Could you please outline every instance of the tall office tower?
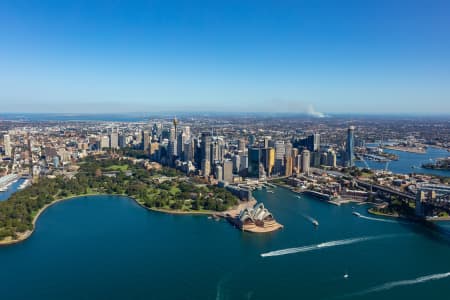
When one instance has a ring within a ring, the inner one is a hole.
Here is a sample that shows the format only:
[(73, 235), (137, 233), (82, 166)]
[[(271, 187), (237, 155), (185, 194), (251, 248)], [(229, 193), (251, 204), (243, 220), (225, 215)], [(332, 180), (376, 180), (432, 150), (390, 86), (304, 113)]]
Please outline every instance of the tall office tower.
[(215, 176), (218, 181), (223, 181), (223, 170), (222, 166), (218, 165), (216, 165), (215, 168)]
[(249, 138), (249, 146), (253, 146), (255, 143), (256, 139), (255, 135), (250, 135)]
[(210, 161), (209, 159), (202, 159), (201, 164), (202, 175), (205, 177), (207, 177), (209, 176), (211, 172), (211, 168)]
[(336, 154), (334, 150), (329, 150), (328, 159), (328, 165), (334, 168), (336, 167), (336, 163), (337, 159), (336, 158)]
[(171, 159), (175, 156), (177, 155), (176, 152), (177, 151), (176, 148), (176, 144), (174, 140), (170, 140), (169, 142), (168, 140), (168, 153), (169, 157), (167, 158)]
[(326, 152), (322, 152), (320, 155), (320, 165), (326, 166), (327, 164), (328, 166), (328, 153)]
[(292, 148), (291, 155), (293, 158), (294, 159), (298, 156), (299, 152), (298, 148)]
[(185, 133), (184, 132), (180, 132), (177, 139), (177, 155), (180, 157), (182, 157), (184, 150), (184, 146), (187, 139), (187, 137)]
[(5, 155), (9, 157), (13, 154), (12, 153), (11, 138), (9, 134), (5, 134), (3, 137), (3, 140)]
[(291, 156), (286, 156), (285, 159), (285, 169), (284, 176), (292, 176), (293, 162), (293, 160)]
[(248, 151), (248, 173), (250, 177), (259, 177), (259, 167), (261, 159), (260, 148), (249, 148)]
[(320, 167), (321, 159), (321, 153), (319, 152), (312, 152), (310, 153), (311, 159), (311, 166), (316, 167), (314, 168), (318, 168)]
[(127, 146), (127, 136), (123, 133), (121, 134), (120, 134), (118, 138), (118, 142), (119, 148), (123, 148)]
[(313, 134), (307, 137), (307, 149), (311, 152), (320, 150), (320, 134)]
[(309, 174), (310, 170), (310, 162), (311, 160), (310, 155), (310, 151), (309, 151), (305, 149), (305, 151), (304, 149), (301, 155), (302, 157), (302, 165), (301, 172), (307, 174)]
[(295, 157), (293, 171), (294, 172), (297, 174), (301, 173), (302, 165), (302, 160), (301, 155), (295, 155), (297, 156), (293, 156)]
[(112, 131), (110, 135), (110, 148), (115, 149), (119, 148), (118, 133), (117, 129), (112, 129)]
[(346, 153), (346, 166), (349, 167), (353, 167), (354, 165), (354, 132), (355, 128), (354, 126), (350, 126), (348, 129), (347, 134)]
[(211, 161), (211, 144), (212, 140), (211, 133), (209, 132), (203, 132), (201, 138), (200, 150), (201, 154), (201, 162), (203, 159), (207, 159), (210, 163)]
[(162, 127), (160, 123), (154, 123), (152, 127), (151, 134), (152, 132), (152, 136), (156, 136), (156, 137), (160, 135), (161, 133), (161, 129)]
[(109, 136), (102, 136), (100, 140), (100, 149), (109, 148), (110, 144)]
[(149, 131), (143, 131), (142, 134), (142, 144), (141, 148), (145, 151), (149, 149), (150, 143), (150, 135)]
[(241, 172), (247, 169), (248, 167), (248, 155), (241, 155), (240, 161), (240, 165), (239, 172)]
[(225, 160), (223, 163), (223, 180), (229, 183), (232, 183), (233, 179), (233, 174), (232, 170), (233, 168), (233, 164), (231, 160)]
[(245, 139), (239, 139), (238, 142), (238, 151), (243, 152), (245, 152), (246, 143)]
[(269, 137), (264, 137), (264, 148), (268, 148), (269, 147), (269, 143), (270, 139)]
[(260, 163), (262, 163), (264, 167), (266, 174), (270, 176), (272, 175), (274, 166), (275, 164), (275, 149), (271, 148), (262, 148), (261, 151), (261, 159)]
[(239, 155), (235, 155), (232, 157), (233, 167), (233, 173), (238, 173), (240, 168), (240, 157)]
[(214, 137), (211, 143), (210, 149), (211, 157), (211, 162), (214, 163), (218, 161), (222, 161), (224, 156), (224, 144), (223, 139), (215, 137)]
[(189, 140), (184, 143), (183, 160), (187, 162), (189, 161), (193, 161), (194, 159), (194, 143)]
[(278, 175), (283, 174), (284, 172), (284, 159), (286, 152), (286, 146), (283, 141), (276, 141), (274, 147), (275, 145), (275, 161), (274, 170), (273, 172)]

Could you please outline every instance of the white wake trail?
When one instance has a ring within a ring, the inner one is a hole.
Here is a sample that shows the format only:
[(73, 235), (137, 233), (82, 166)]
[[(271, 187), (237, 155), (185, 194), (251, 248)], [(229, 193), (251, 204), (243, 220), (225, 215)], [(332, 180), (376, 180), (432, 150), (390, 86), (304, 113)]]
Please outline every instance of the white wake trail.
[(446, 272), (448, 273), (443, 273), (430, 275), (416, 278), (416, 279), (391, 282), (372, 288), (356, 293), (349, 295), (350, 296), (360, 296), (365, 295), (371, 293), (379, 292), (392, 289), (397, 287), (413, 285), (423, 283), (430, 281), (444, 279), (448, 277), (450, 277), (450, 272)]
[(363, 219), (371, 220), (376, 221), (390, 223), (399, 223), (398, 221), (382, 219), (380, 218), (376, 218), (362, 215), (358, 216)]
[(299, 247), (283, 249), (269, 252), (260, 254), (263, 257), (267, 257), (284, 255), (318, 250), (331, 247), (340, 246), (357, 243), (373, 240), (388, 238), (393, 237), (399, 235), (380, 235), (378, 236), (370, 236), (346, 239), (327, 242), (322, 243), (318, 244)]

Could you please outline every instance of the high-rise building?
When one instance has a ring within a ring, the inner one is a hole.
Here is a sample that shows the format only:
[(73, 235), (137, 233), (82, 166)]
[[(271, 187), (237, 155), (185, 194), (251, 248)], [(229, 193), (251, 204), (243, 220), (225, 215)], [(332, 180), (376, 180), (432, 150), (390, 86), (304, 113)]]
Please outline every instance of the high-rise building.
[(280, 175), (284, 174), (284, 163), (286, 151), (286, 144), (282, 141), (276, 141), (274, 145), (275, 149), (275, 160), (273, 173), (279, 175)]
[(110, 135), (110, 148), (115, 149), (117, 149), (119, 146), (118, 132), (117, 129), (113, 129)]
[(259, 167), (261, 160), (261, 149), (259, 148), (249, 148), (248, 151), (248, 175), (251, 177), (259, 177)]
[(245, 152), (246, 143), (245, 139), (239, 139), (238, 144), (238, 151), (243, 152)]
[(263, 164), (265, 171), (268, 176), (271, 176), (273, 172), (273, 170), (275, 163), (275, 149), (271, 148), (262, 148), (261, 151), (261, 163)]
[(143, 131), (142, 134), (142, 149), (145, 151), (149, 149), (150, 143), (150, 132), (148, 131)]
[(211, 165), (211, 144), (212, 140), (211, 133), (209, 132), (203, 132), (201, 137), (200, 152), (201, 161), (203, 161), (203, 159), (207, 159)]
[(350, 126), (348, 129), (347, 134), (346, 153), (346, 166), (349, 167), (353, 167), (354, 165), (354, 132), (355, 128), (354, 126)]
[(232, 183), (233, 179), (233, 174), (232, 170), (233, 168), (233, 164), (231, 160), (225, 160), (223, 163), (223, 180), (229, 183)]
[(306, 149), (302, 151), (302, 165), (301, 172), (307, 174), (309, 174), (310, 168), (310, 160), (311, 162), (310, 155), (310, 151)]
[(211, 169), (210, 160), (208, 159), (203, 159), (201, 162), (201, 166), (202, 174), (204, 177), (208, 177), (211, 173)]
[(336, 163), (337, 159), (336, 158), (336, 154), (334, 150), (330, 150), (328, 156), (328, 165), (334, 168), (336, 167)]
[(121, 134), (120, 134), (118, 138), (118, 142), (119, 148), (123, 148), (127, 146), (127, 136), (123, 133)]
[(222, 166), (218, 165), (216, 165), (215, 168), (215, 176), (218, 181), (222, 181), (223, 179), (223, 170)]
[(311, 152), (318, 151), (320, 150), (320, 134), (316, 134), (313, 134), (307, 137), (306, 145), (307, 149)]
[(105, 135), (106, 136), (102, 136), (100, 140), (100, 149), (102, 149), (109, 148), (110, 146), (110, 141), (109, 136)]
[(11, 139), (9, 134), (5, 134), (3, 137), (3, 141), (4, 147), (5, 155), (10, 157), (12, 154)]
[(240, 160), (240, 167), (239, 172), (246, 171), (244, 170), (248, 169), (248, 155), (241, 155)]
[(293, 162), (293, 160), (291, 156), (285, 156), (285, 170), (284, 175), (287, 176), (292, 176)]
[(239, 155), (235, 155), (232, 157), (233, 167), (233, 173), (238, 173), (240, 168), (240, 157)]

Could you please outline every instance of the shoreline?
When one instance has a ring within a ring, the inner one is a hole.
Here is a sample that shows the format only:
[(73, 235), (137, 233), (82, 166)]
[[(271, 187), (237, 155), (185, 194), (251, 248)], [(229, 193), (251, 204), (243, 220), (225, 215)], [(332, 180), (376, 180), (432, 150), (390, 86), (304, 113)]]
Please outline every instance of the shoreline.
[(45, 205), (40, 209), (39, 209), (34, 217), (32, 222), (33, 228), (21, 233), (17, 233), (18, 239), (12, 239), (11, 237), (1, 240), (0, 241), (0, 246), (7, 246), (17, 244), (23, 242), (29, 238), (34, 232), (36, 227), (36, 223), (39, 218), (44, 211), (48, 208), (56, 204), (64, 201), (71, 200), (78, 198), (93, 196), (120, 196), (128, 198), (132, 200), (137, 204), (142, 207), (150, 211), (155, 212), (168, 214), (181, 215), (220, 215), (226, 211), (222, 212), (210, 211), (203, 211), (195, 212), (175, 210), (174, 211), (167, 209), (152, 208), (148, 207), (141, 203), (134, 197), (123, 194), (116, 194), (94, 193), (87, 194), (81, 195), (76, 195), (58, 199), (50, 203)]
[(407, 147), (389, 146), (384, 146), (385, 149), (397, 151), (412, 153), (419, 154), (425, 154), (427, 153), (426, 149), (420, 148), (422, 149), (418, 149), (414, 147)]

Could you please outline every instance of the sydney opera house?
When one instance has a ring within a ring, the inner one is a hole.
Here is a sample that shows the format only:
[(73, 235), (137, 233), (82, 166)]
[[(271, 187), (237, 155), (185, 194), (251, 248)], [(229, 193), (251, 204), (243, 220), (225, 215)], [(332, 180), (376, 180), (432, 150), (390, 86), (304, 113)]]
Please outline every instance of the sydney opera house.
[(269, 232), (277, 230), (283, 227), (281, 224), (277, 223), (272, 214), (267, 208), (265, 208), (263, 203), (259, 203), (254, 207), (248, 207), (244, 209), (240, 212), (238, 216), (234, 217), (233, 223), (241, 229), (245, 231), (254, 232)]

